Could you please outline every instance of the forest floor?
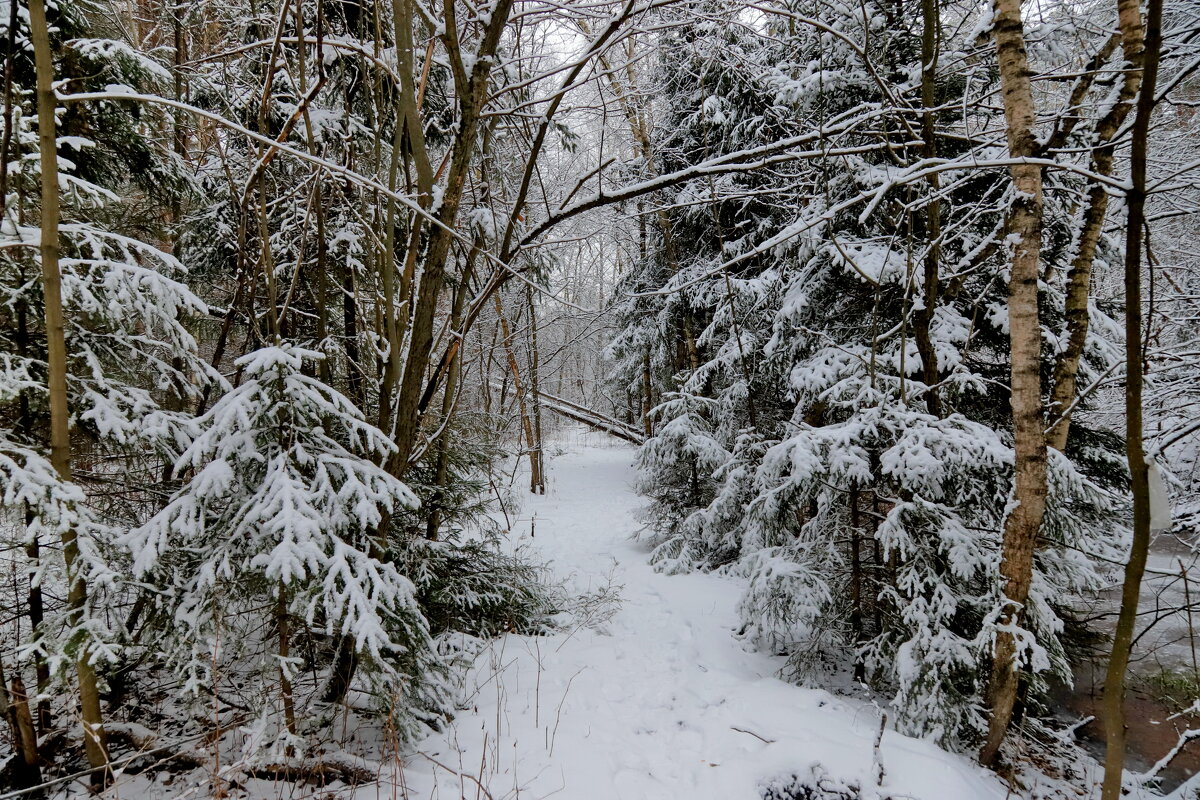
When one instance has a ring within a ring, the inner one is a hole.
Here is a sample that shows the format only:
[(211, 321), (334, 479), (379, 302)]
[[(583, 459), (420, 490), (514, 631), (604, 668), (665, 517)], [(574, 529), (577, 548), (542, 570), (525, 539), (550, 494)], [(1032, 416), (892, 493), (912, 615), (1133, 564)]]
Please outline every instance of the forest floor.
[(996, 776), (935, 746), (886, 730), (876, 754), (881, 715), (873, 705), (785, 683), (777, 677), (782, 659), (745, 650), (734, 636), (742, 587), (736, 579), (710, 574), (663, 576), (648, 566), (646, 548), (635, 541), (638, 508), (645, 502), (634, 493), (633, 450), (591, 434), (567, 436), (550, 465), (547, 495), (526, 500), (509, 536), (525, 544), (577, 593), (599, 593), (615, 601), (595, 604), (595, 617), (553, 636), (507, 636), (479, 655), (470, 678), (469, 705), (445, 731), (422, 741), (403, 767), (385, 768), (381, 786), (359, 788), (356, 800), (375, 798), (559, 798), (563, 800), (752, 800), (811, 796), (786, 789), (798, 777), (825, 774), (829, 784), (862, 787), (852, 796), (922, 800), (999, 800), (1008, 794)]

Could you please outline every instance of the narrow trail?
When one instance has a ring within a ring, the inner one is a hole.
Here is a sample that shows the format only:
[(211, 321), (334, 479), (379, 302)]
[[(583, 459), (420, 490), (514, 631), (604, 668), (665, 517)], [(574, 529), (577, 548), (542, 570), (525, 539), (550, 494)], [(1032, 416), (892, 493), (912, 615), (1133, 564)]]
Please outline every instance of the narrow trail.
[(874, 747), (881, 719), (873, 707), (787, 684), (776, 678), (778, 658), (746, 651), (733, 635), (741, 586), (736, 580), (714, 575), (663, 576), (650, 569), (644, 548), (630, 537), (639, 527), (635, 511), (645, 502), (633, 491), (633, 449), (587, 434), (552, 461), (547, 496), (528, 499), (511, 533), (531, 546), (575, 592), (608, 591), (619, 596), (616, 613), (551, 637), (506, 636), (480, 655), (468, 685), (475, 688), (468, 706), (447, 730), (422, 742), (392, 786), (367, 789), (359, 797), (458, 798), (561, 798), (565, 800), (750, 800), (761, 797), (761, 781), (793, 774), (809, 775), (815, 763), (833, 778), (866, 786), (863, 797), (909, 797), (921, 800), (999, 800), (1007, 795), (997, 779), (964, 759), (888, 730), (881, 745), (884, 785), (876, 787)]

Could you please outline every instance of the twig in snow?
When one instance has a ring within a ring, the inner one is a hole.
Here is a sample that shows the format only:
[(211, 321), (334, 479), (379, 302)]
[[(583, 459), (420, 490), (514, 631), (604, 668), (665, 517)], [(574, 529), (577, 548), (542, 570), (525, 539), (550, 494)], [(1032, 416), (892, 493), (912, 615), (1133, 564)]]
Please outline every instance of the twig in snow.
[(732, 730), (750, 735), (758, 739), (766, 744), (773, 744), (777, 740), (766, 738), (752, 731), (735, 726), (731, 726)]
[(535, 686), (535, 729), (540, 727), (540, 682), (543, 670), (543, 664), (540, 649), (540, 644), (539, 639), (535, 637), (534, 642), (537, 653), (536, 659), (537, 665), (537, 670)]
[(1195, 700), (1191, 705), (1184, 709), (1171, 715), (1166, 719), (1173, 720), (1186, 715), (1200, 713), (1200, 700)]
[(490, 800), (495, 800), (487, 788), (483, 786), (477, 778), (469, 773), (465, 772), (458, 772), (440, 762), (428, 755), (422, 752), (418, 752), (417, 754), (450, 773), (460, 778), (467, 778), (476, 784), (481, 792)]
[(877, 785), (882, 787), (886, 774), (881, 753), (881, 745), (888, 718), (886, 712), (881, 712), (880, 725), (878, 733), (875, 739), (873, 751), (873, 760), (876, 771)]
[(561, 710), (573, 682), (587, 667), (583, 667), (574, 674), (568, 681), (562, 697), (556, 711), (556, 718), (550, 742), (549, 755), (552, 756), (559, 724), (561, 720)]

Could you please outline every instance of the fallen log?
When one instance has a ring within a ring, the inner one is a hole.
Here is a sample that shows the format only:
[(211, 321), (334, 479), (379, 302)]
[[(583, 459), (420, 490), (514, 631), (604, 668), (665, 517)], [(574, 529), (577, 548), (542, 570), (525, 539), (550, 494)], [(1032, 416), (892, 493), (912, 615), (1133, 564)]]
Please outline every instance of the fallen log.
[(538, 399), (543, 407), (565, 418), (585, 425), (595, 430), (606, 433), (636, 445), (644, 444), (645, 436), (643, 432), (631, 425), (574, 402), (539, 390)]
[(578, 422), (594, 429), (611, 435), (636, 445), (644, 444), (644, 435), (633, 432), (612, 420), (596, 417), (591, 417), (585, 414), (555, 403), (543, 401), (544, 407), (553, 412), (567, 419)]

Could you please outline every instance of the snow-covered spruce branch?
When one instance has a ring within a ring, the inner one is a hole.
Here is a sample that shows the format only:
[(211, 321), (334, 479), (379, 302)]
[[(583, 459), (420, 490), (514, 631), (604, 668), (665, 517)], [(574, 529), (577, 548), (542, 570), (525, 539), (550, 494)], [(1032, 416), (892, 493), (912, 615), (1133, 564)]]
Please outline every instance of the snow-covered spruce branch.
[[(676, 293), (692, 287), (743, 262), (765, 253), (820, 226), (824, 225), (841, 213), (865, 203), (866, 207), (859, 217), (864, 219), (876, 209), (887, 193), (899, 187), (912, 184), (944, 172), (974, 169), (994, 169), (1023, 165), (1035, 165), (1083, 176), (1121, 192), (1127, 188), (1125, 183), (1111, 176), (1100, 175), (1080, 166), (1043, 158), (997, 158), (993, 159), (946, 160), (940, 159), (920, 161), (894, 175), (883, 185), (841, 202), (817, 217), (790, 225), (777, 234), (735, 257), (722, 262), (699, 276), (663, 289), (636, 293), (643, 297)], [(814, 153), (809, 157), (818, 157), (821, 153)]]
[[(130, 101), (161, 105), (181, 110), (212, 121), (257, 142), (311, 164), (320, 169), (339, 176), (358, 186), (377, 192), (400, 204), (457, 240), (465, 247), (472, 248), (474, 243), (460, 231), (441, 222), (436, 215), (425, 209), (410, 196), (391, 190), (381, 182), (336, 162), (289, 145), (279, 140), (255, 132), (221, 115), (190, 104), (156, 95), (125, 91), (121, 88), (103, 92), (59, 94), (60, 102), (112, 101), (117, 102)], [(480, 249), (479, 254), (498, 268), (512, 273), (540, 293), (558, 301), (558, 298), (543, 287), (521, 276), (507, 263), (489, 251)], [(4, 246), (26, 246), (24, 242)]]
[[(109, 91), (59, 94), (57, 99), (64, 103), (87, 102), (137, 102), (173, 108), (206, 119), (259, 143), (313, 165), (325, 171), (339, 176), (358, 186), (377, 192), (391, 200), (402, 205), (410, 211), (459, 240), (464, 246), (471, 247), (471, 241), (452, 228), (441, 223), (435, 215), (425, 209), (410, 196), (392, 190), (382, 183), (342, 164), (289, 145), (274, 138), (260, 134), (224, 116), (184, 102), (156, 95), (129, 91), (124, 87), (110, 87)], [(490, 254), (484, 253), (485, 257), (491, 258)]]
[[(841, 148), (827, 148), (787, 153), (788, 148), (850, 133), (865, 122), (888, 115), (888, 109), (861, 110), (857, 108), (840, 115), (819, 129), (775, 142), (712, 158), (690, 167), (610, 191), (602, 190), (595, 195), (553, 212), (518, 241), (504, 245), (497, 260), (504, 268), (495, 272), (471, 301), (460, 329), (454, 334), (421, 395), (417, 409), (423, 413), (443, 380), (447, 368), (457, 353), (461, 339), (472, 327), (491, 299), (517, 272), (507, 265), (522, 251), (533, 248), (540, 237), (553, 228), (586, 212), (628, 201), (687, 182), (693, 178), (758, 170), (774, 165), (831, 156), (880, 151), (889, 147), (887, 143)], [(916, 146), (921, 142), (908, 142), (907, 146)]]

